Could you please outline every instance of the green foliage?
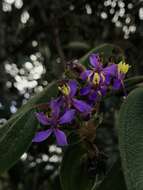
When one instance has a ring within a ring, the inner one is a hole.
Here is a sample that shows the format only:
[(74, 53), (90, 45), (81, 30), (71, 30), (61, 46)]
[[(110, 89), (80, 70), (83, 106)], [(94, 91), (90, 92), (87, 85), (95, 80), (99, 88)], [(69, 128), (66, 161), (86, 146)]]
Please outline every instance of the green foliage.
[(87, 169), (87, 162), (86, 151), (80, 144), (76, 144), (76, 145), (69, 146), (65, 152), (64, 155), (61, 167), (60, 174), (61, 183), (63, 190), (90, 190), (94, 182), (94, 181), (89, 175)]
[(27, 102), (27, 104), (22, 107), (9, 121), (0, 128), (0, 173), (2, 173), (11, 167), (20, 157), (27, 149), (31, 143), (33, 137), (38, 123), (35, 117), (34, 110), (35, 105), (47, 102), (51, 97), (56, 96), (57, 92), (57, 86), (53, 83), (52, 83), (41, 93), (37, 95)]
[[(58, 91), (57, 86), (55, 82), (53, 82), (42, 92), (37, 95), (27, 102), (5, 125), (1, 126), (0, 131), (0, 173), (2, 173), (11, 167), (20, 157), (27, 149), (31, 143), (33, 137), (37, 127), (38, 129), (38, 124), (35, 118), (34, 112), (37, 104), (47, 103), (51, 98), (56, 96)], [(139, 145), (143, 144), (140, 134), (141, 135), (143, 131), (141, 127), (141, 113), (143, 110), (143, 108), (140, 108), (141, 98), (143, 95), (143, 90), (140, 89), (130, 94), (120, 111), (119, 124), (119, 135), (121, 154), (125, 176), (129, 190), (133, 189), (132, 188), (133, 179), (136, 179), (135, 187), (134, 190), (138, 189), (138, 190), (142, 189), (142, 183), (140, 180), (142, 175), (142, 171), (138, 172), (140, 166), (136, 165), (141, 159), (141, 152), (142, 148)], [(93, 189), (96, 184), (95, 179), (90, 177), (88, 170), (88, 160), (87, 151), (80, 143), (76, 143), (69, 146), (64, 153), (63, 159), (60, 172), (60, 180), (63, 190), (89, 190)], [(103, 44), (103, 45), (93, 49), (80, 59), (80, 61), (83, 65), (87, 65), (89, 61), (89, 57), (88, 57), (90, 53), (100, 53), (103, 57), (105, 63), (111, 61), (118, 62), (122, 59), (124, 59), (124, 55), (122, 51), (119, 47), (109, 44)], [(101, 190), (105, 190), (112, 189), (118, 183), (116, 190), (122, 190), (126, 189), (120, 165), (118, 162), (111, 170), (98, 188)], [(125, 81), (125, 85), (127, 89), (132, 89), (134, 88), (143, 81), (143, 76), (137, 76), (129, 79)], [(136, 153), (139, 157), (134, 160)], [(139, 130), (139, 134), (137, 131), (134, 134), (134, 130)], [(137, 126), (135, 129), (135, 123)], [(137, 140), (139, 137), (139, 143)], [(133, 160), (134, 162), (132, 166)]]
[(118, 122), (119, 140), (120, 151), (122, 160), (123, 169), (128, 189), (129, 190), (142, 190), (143, 188), (143, 166), (142, 162), (143, 156), (143, 88), (137, 88), (137, 89), (130, 93), (127, 99), (123, 104), (120, 111), (119, 116)]
[[(34, 134), (36, 127), (36, 123), (37, 125), (36, 119), (34, 115), (34, 113), (32, 110), (22, 114), (12, 122), (11, 121), (10, 126), (8, 122), (5, 126), (6, 129), (5, 130), (3, 134), (1, 134), (0, 143), (0, 173), (1, 173), (10, 168), (19, 158), (27, 149), (30, 144), (31, 144), (31, 140)], [(32, 122), (32, 126), (31, 124)]]
[[(4, 0), (0, 2), (0, 21), (1, 25), (0, 30), (0, 61), (0, 73), (1, 77), (0, 82), (0, 118), (4, 118), (8, 119), (11, 115), (10, 108), (12, 100), (16, 102), (16, 107), (19, 108), (23, 102), (24, 94), (19, 93), (19, 89), (15, 86), (17, 76), (23, 78), (27, 78), (30, 82), (36, 79), (37, 85), (36, 87), (24, 90), (31, 96), (38, 86), (42, 86), (47, 83), (43, 81), (51, 81), (56, 78), (59, 78), (58, 73), (61, 73), (61, 63), (58, 61), (67, 60), (71, 60), (75, 58), (78, 58), (88, 51), (88, 47), (95, 47), (96, 44), (100, 44), (104, 42), (110, 42), (118, 44), (123, 48), (127, 58), (127, 62), (132, 65), (131, 70), (132, 77), (143, 73), (142, 67), (143, 65), (143, 55), (142, 51), (143, 47), (143, 27), (142, 14), (138, 14), (143, 6), (143, 1), (128, 0), (116, 1), (107, 1), (103, 0), (97, 1), (93, 0), (89, 1), (82, 1), (78, 0), (74, 1), (61, 0), (63, 1), (51, 0), (43, 0), (39, 1), (35, 0), (30, 1), (26, 0), (16, 1)], [(51, 165), (49, 159), (46, 164), (43, 160), (41, 164), (35, 162), (40, 158), (42, 154), (47, 154), (50, 159), (50, 155), (47, 143), (41, 143), (31, 147), (27, 154), (27, 159), (21, 161), (24, 165), (20, 172), (16, 169), (12, 174), (12, 179), (9, 173), (7, 179), (0, 178), (0, 189), (7, 190), (25, 190), (29, 189), (34, 190), (57, 190), (58, 185), (53, 187), (52, 185), (48, 184), (49, 178), (54, 182), (52, 172), (56, 172), (55, 167), (51, 170), (46, 171), (45, 167), (39, 169), (39, 165)], [(13, 75), (8, 74), (4, 67), (8, 64), (13, 65), (13, 63), (18, 67), (19, 71), (22, 71), (26, 62), (31, 62), (34, 66), (36, 62), (31, 60), (31, 55), (36, 56), (41, 64), (46, 70), (41, 77), (37, 81), (36, 77), (32, 79), (28, 77), (27, 70), (24, 69), (25, 73), (21, 72)], [(116, 136), (112, 133), (113, 121), (110, 117), (114, 115), (113, 107), (109, 105), (108, 109), (101, 109), (110, 116), (104, 119), (109, 122), (106, 126), (101, 128), (103, 132), (100, 137), (101, 141), (102, 141), (107, 132), (111, 135), (111, 140), (113, 140), (113, 147), (116, 148), (117, 144)], [(0, 126), (0, 138), (17, 119), (23, 114), (26, 115), (22, 110), (12, 117), (4, 127)], [(118, 106), (115, 106), (116, 111), (120, 105), (122, 92), (109, 97), (111, 102), (117, 102)], [(137, 87), (139, 82), (127, 86), (125, 81), (125, 85), (128, 92)], [(113, 154), (110, 155), (111, 163), (114, 158)], [(83, 42), (86, 44), (75, 44), (75, 42)], [(117, 186), (114, 184), (112, 188), (116, 190)], [(30, 168), (34, 161), (35, 167)], [(41, 98), (40, 103), (46, 101)], [(53, 163), (54, 167), (58, 165), (57, 163)], [(110, 149), (112, 145), (108, 145), (108, 149)], [(109, 100), (103, 101), (107, 104)], [(29, 157), (33, 157), (29, 162)], [(103, 141), (108, 142), (108, 137), (107, 139)], [(23, 17), (26, 22), (23, 23)], [(23, 182), (27, 180), (26, 185)], [(68, 43), (69, 47), (65, 47)], [(33, 103), (30, 103), (30, 108)], [(26, 109), (29, 110), (28, 106)]]

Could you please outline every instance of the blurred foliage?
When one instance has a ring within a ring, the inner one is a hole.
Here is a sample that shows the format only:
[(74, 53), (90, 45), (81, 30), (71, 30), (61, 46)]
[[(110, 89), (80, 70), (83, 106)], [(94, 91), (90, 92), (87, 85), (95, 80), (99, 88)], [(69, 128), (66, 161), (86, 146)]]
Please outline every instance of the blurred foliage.
[[(66, 61), (72, 61), (81, 57), (94, 47), (100, 44), (107, 43), (117, 44), (125, 53), (127, 62), (132, 66), (130, 70), (129, 76), (135, 76), (143, 73), (143, 56), (142, 52), (143, 46), (143, 2), (134, 0), (89, 0), (59, 0), (61, 1), (53, 0), (0, 0), (0, 21), (1, 25), (0, 30), (0, 73), (1, 77), (0, 82), (0, 124), (6, 122), (6, 120), (34, 94), (42, 90), (50, 82), (61, 77)], [(6, 173), (0, 176), (0, 190), (20, 190), (29, 189), (38, 190), (43, 189), (56, 190), (60, 189), (60, 184), (58, 175), (59, 171), (59, 164), (62, 158), (62, 153), (60, 148), (55, 147), (52, 140), (48, 140), (48, 143), (34, 144), (15, 166)], [(106, 98), (101, 107), (101, 111), (104, 115), (104, 121), (97, 131), (96, 143), (99, 148), (106, 155), (105, 168), (103, 162), (101, 166), (105, 173), (108, 172), (119, 155), (118, 150), (118, 145), (116, 131), (114, 127), (114, 120), (118, 113), (122, 98), (120, 94)]]

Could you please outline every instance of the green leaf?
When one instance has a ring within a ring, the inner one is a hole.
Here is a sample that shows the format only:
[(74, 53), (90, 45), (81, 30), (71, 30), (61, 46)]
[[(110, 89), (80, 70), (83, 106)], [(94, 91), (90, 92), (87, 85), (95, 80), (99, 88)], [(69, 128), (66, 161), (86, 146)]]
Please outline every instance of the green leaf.
[(35, 117), (34, 111), (33, 107), (34, 108), (36, 104), (46, 103), (53, 97), (57, 95), (57, 85), (54, 83), (52, 83), (41, 93), (35, 96), (28, 101), (23, 107), (19, 109), (17, 113), (7, 121), (7, 123), (0, 127), (0, 173), (1, 173), (10, 168), (20, 157), (27, 149), (31, 143), (33, 137), (36, 130), (36, 126), (38, 125), (37, 119)]
[(118, 120), (118, 125), (119, 143), (122, 162), (124, 175), (125, 175), (126, 182), (128, 189), (129, 190), (142, 190), (143, 188), (143, 164), (142, 159), (143, 161), (143, 88), (138, 88), (136, 89), (130, 93), (126, 100), (121, 107)]
[(64, 190), (90, 190), (92, 186), (94, 181), (93, 180), (88, 174), (87, 167), (86, 150), (83, 148), (82, 148), (80, 144), (76, 144), (76, 145), (69, 146), (65, 152), (62, 163), (60, 173), (60, 177), (62, 188)]
[(93, 189), (96, 190), (116, 190), (114, 189), (119, 190), (126, 190), (126, 187), (123, 174), (121, 167), (120, 160), (116, 161), (115, 163), (103, 181), (98, 188)]
[(5, 132), (1, 135), (0, 144), (0, 173), (1, 173), (10, 168), (19, 158), (26, 150), (30, 144), (34, 134), (37, 122), (34, 114), (32, 110), (24, 114), (19, 118), (13, 121), (13, 122)]

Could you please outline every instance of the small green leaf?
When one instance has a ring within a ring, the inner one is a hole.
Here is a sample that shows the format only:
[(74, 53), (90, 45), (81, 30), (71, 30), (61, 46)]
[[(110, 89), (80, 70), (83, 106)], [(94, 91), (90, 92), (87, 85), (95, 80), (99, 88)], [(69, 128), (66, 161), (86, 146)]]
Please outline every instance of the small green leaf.
[(128, 189), (129, 190), (142, 190), (143, 188), (143, 161), (142, 163), (143, 157), (143, 88), (138, 88), (136, 89), (130, 93), (126, 100), (121, 107), (118, 120), (118, 125), (119, 143), (122, 162), (124, 175), (125, 175), (126, 182)]
[(81, 144), (77, 144), (75, 145), (69, 146), (65, 152), (62, 163), (60, 173), (60, 177), (62, 188), (64, 190), (91, 190), (91, 188), (93, 184), (93, 179), (89, 177), (87, 169), (86, 150), (79, 145)]

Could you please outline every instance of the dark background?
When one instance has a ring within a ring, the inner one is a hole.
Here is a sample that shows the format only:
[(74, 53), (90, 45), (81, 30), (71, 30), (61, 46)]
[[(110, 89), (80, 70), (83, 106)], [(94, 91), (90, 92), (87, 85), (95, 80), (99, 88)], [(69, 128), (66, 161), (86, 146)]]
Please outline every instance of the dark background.
[[(133, 75), (142, 74), (143, 70), (143, 4), (142, 0), (70, 0), (0, 0), (0, 125), (6, 122), (12, 114), (34, 94), (41, 91), (49, 82), (59, 77), (63, 71), (64, 65), (67, 61), (73, 60), (79, 58), (94, 47), (104, 43), (112, 43), (120, 46), (125, 52), (128, 64), (132, 65)], [(32, 145), (28, 153), (25, 153), (19, 162), (11, 170), (0, 177), (0, 189), (5, 190), (9, 189), (18, 190), (27, 190), (31, 189), (36, 190), (45, 189), (52, 190), (56, 190), (60, 189), (58, 174), (59, 163), (62, 157), (62, 153), (60, 148), (56, 148), (54, 144), (50, 146), (46, 142), (39, 145)], [(99, 130), (99, 138), (104, 139), (103, 146), (106, 144), (107, 148), (105, 151), (111, 159), (110, 163), (117, 157), (118, 153), (116, 133), (113, 128), (114, 122), (109, 122)], [(107, 117), (112, 116), (113, 110), (109, 110)], [(113, 104), (117, 103), (119, 99), (114, 97)]]

